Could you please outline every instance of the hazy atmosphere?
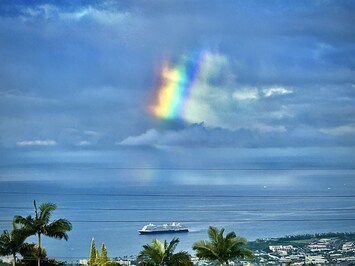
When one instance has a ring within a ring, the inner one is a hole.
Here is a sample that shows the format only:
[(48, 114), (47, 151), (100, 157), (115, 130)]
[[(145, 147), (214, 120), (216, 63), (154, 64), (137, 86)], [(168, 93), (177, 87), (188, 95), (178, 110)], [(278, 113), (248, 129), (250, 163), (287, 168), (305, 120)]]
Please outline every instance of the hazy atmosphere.
[[(40, 174), (22, 175), (10, 170), (23, 167), (53, 165), (64, 167), (101, 167), (163, 169), (179, 168), (206, 169), (349, 169), (355, 166), (355, 57), (355, 36), (354, 1), (222, 1), (132, 1), (1, 1), (0, 6), (0, 145), (2, 174), (0, 180), (51, 179)], [(165, 179), (153, 170), (145, 174), (130, 172), (125, 178), (155, 182)], [(185, 183), (182, 172), (171, 174), (173, 180)], [(209, 182), (206, 176), (201, 180), (195, 182)], [(218, 183), (218, 176), (209, 180)]]

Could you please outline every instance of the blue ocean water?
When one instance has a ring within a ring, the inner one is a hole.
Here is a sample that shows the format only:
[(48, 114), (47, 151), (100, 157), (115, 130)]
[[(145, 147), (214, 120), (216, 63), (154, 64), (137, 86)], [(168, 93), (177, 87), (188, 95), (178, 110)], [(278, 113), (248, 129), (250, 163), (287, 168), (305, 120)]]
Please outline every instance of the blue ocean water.
[[(154, 238), (170, 240), (174, 237), (179, 237), (180, 241), (178, 248), (193, 253), (191, 246), (196, 240), (207, 239), (207, 226), (223, 227), (228, 231), (234, 231), (239, 235), (251, 240), (258, 238), (277, 237), (287, 235), (322, 232), (346, 232), (355, 231), (355, 200), (354, 171), (343, 174), (317, 176), (299, 175), (298, 180), (290, 185), (273, 182), (246, 182), (219, 185), (211, 184), (192, 185), (171, 183), (155, 183), (135, 184), (125, 181), (82, 179), (79, 183), (68, 179), (60, 181), (0, 181), (0, 229), (11, 229), (11, 221), (14, 215), (33, 215), (33, 201), (56, 203), (58, 207), (52, 219), (62, 217), (72, 221), (73, 229), (69, 234), (69, 241), (44, 238), (43, 243), (47, 250), (48, 256), (63, 260), (74, 261), (88, 257), (91, 239), (94, 238), (97, 246), (105, 243), (110, 257), (137, 255), (143, 245), (148, 243)], [(149, 222), (159, 224), (173, 221), (185, 223), (190, 229), (189, 233), (161, 235), (139, 235), (137, 230)], [(83, 172), (76, 172), (76, 175), (83, 175)], [(37, 241), (34, 237), (28, 241)]]

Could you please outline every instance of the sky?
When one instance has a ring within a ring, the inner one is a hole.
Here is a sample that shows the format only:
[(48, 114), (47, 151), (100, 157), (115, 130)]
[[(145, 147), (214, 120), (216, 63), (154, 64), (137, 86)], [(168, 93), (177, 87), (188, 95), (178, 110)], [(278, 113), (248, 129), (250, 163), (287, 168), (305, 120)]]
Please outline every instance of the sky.
[[(19, 1), (1, 0), (0, 5), (0, 165), (0, 180), (22, 179), (11, 170), (34, 165), (39, 168), (51, 165), (62, 167), (73, 166), (162, 169), (349, 169), (355, 166), (355, 1), (200, 1), (196, 0), (170, 1), (161, 0), (145, 1)], [(133, 174), (131, 170), (130, 177), (145, 180), (160, 180), (159, 172)], [(205, 179), (190, 179), (180, 174), (172, 178), (193, 182), (210, 182)]]

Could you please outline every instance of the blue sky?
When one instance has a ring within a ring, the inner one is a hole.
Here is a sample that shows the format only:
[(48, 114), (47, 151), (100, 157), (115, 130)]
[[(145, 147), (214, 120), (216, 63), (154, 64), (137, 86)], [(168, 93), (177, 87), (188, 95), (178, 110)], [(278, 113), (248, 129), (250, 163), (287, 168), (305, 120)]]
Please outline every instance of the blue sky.
[[(175, 168), (247, 168), (258, 169), (291, 168), (352, 168), (355, 163), (355, 1), (192, 1), (12, 1), (2, 0), (0, 4), (0, 141), (1, 165), (14, 167), (35, 164), (103, 164), (120, 167)], [(206, 79), (195, 102), (196, 115), (188, 120), (182, 119), (162, 120), (151, 115), (149, 108), (159, 85), (159, 75), (162, 62), (167, 59), (173, 64), (183, 55), (203, 50), (210, 52), (211, 75)], [(2, 173), (0, 179), (9, 179), (8, 173)]]

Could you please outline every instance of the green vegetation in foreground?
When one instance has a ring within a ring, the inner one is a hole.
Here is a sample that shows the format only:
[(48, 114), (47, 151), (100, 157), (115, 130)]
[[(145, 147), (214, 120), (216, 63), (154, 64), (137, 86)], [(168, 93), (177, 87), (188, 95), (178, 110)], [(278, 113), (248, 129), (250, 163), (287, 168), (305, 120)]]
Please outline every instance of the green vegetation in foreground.
[(247, 247), (252, 250), (261, 250), (265, 251), (269, 250), (269, 246), (278, 245), (292, 245), (300, 247), (303, 247), (313, 242), (324, 238), (328, 238), (341, 241), (342, 242), (355, 241), (355, 232), (338, 233), (328, 232), (330, 233), (307, 234), (301, 235), (287, 236), (278, 238), (258, 239), (257, 240), (248, 242)]
[(15, 222), (12, 224), (13, 228), (13, 229), (10, 233), (8, 230), (4, 230), (1, 236), (0, 237), (0, 255), (12, 255), (13, 259), (13, 264), (11, 265), (15, 266), (16, 258), (16, 254), (19, 253), (23, 255), (26, 250), (28, 246), (24, 242), (26, 238), (26, 234), (21, 230), (17, 228)]
[(137, 258), (138, 265), (143, 266), (194, 266), (191, 260), (191, 256), (187, 251), (182, 251), (175, 253), (174, 252), (179, 242), (179, 238), (173, 238), (168, 244), (166, 240), (163, 243), (156, 239), (153, 239), (151, 245), (147, 244), (143, 246), (143, 250), (139, 254)]
[(101, 246), (101, 250), (100, 254), (99, 252), (95, 245), (95, 242), (94, 237), (91, 242), (90, 252), (90, 256), (88, 262), (88, 266), (115, 266), (119, 265), (119, 263), (115, 261), (109, 260), (108, 254), (107, 251), (106, 247), (103, 242)]
[(254, 257), (252, 251), (244, 247), (247, 243), (246, 239), (239, 237), (237, 237), (235, 233), (231, 232), (224, 236), (224, 228), (218, 230), (217, 228), (210, 226), (208, 230), (208, 234), (210, 241), (201, 240), (194, 243), (193, 248), (196, 252), (196, 256), (200, 259), (204, 259), (210, 261), (218, 261), (220, 265), (226, 264), (230, 261), (237, 259), (251, 259)]
[[(12, 255), (13, 259), (13, 266), (16, 266), (16, 254), (20, 253), (23, 258), (22, 262), (23, 262), (27, 265), (33, 265), (34, 260), (37, 260), (37, 265), (40, 266), (42, 260), (43, 260), (47, 257), (46, 250), (41, 247), (41, 236), (44, 235), (52, 238), (68, 240), (67, 232), (72, 229), (71, 223), (67, 220), (61, 218), (50, 222), (52, 212), (56, 210), (56, 205), (52, 203), (42, 203), (38, 209), (35, 200), (34, 205), (35, 216), (33, 217), (30, 215), (26, 217), (20, 216), (18, 215), (13, 218), (13, 229), (10, 233), (6, 229), (0, 237), (0, 256)], [(33, 243), (24, 243), (25, 240), (32, 235), (37, 235), (38, 241), (37, 245)], [(51, 262), (47, 260), (44, 265), (57, 265), (57, 262)]]
[(42, 258), (46, 257), (46, 254), (43, 254), (41, 246), (41, 237), (42, 235), (58, 239), (68, 239), (67, 231), (71, 231), (72, 227), (71, 223), (67, 220), (62, 218), (56, 220), (50, 223), (50, 219), (52, 212), (56, 210), (56, 205), (52, 203), (42, 203), (39, 208), (39, 210), (37, 209), (36, 200), (34, 203), (35, 217), (29, 216), (25, 217), (19, 216), (14, 216), (14, 223), (21, 225), (20, 229), (26, 232), (28, 236), (37, 235), (38, 239), (37, 248), (38, 251), (36, 255), (38, 264), (40, 266)]

